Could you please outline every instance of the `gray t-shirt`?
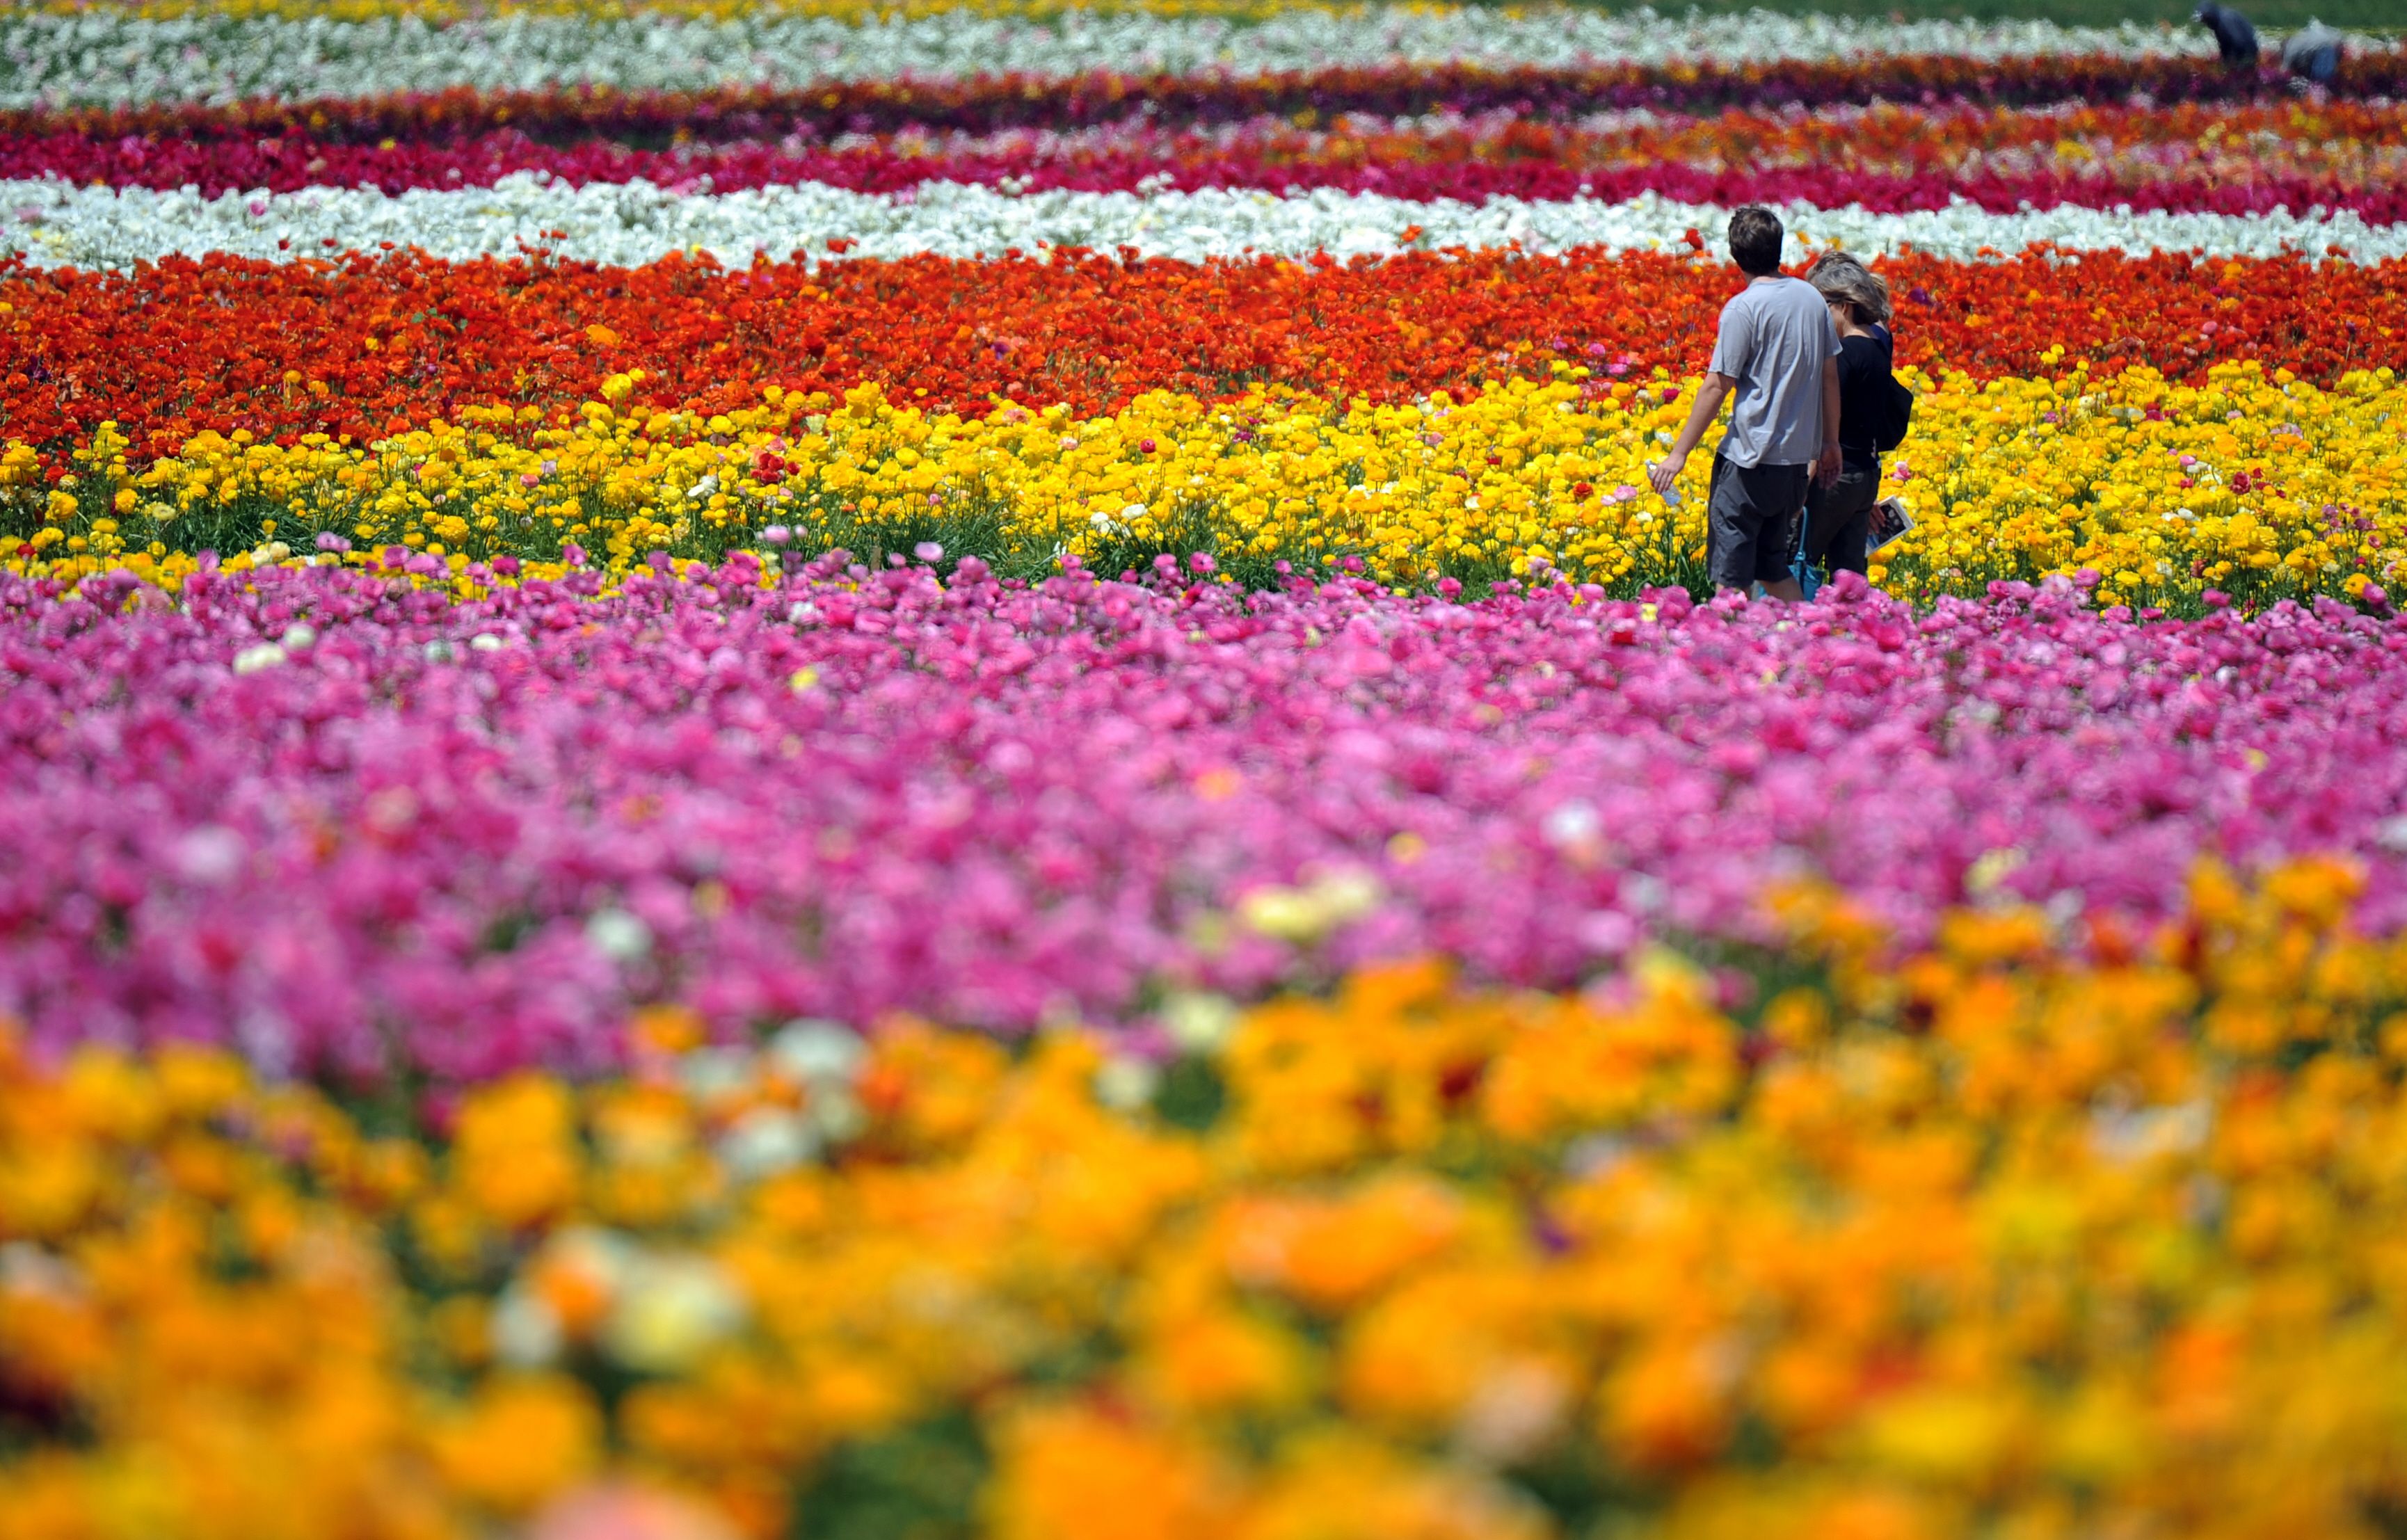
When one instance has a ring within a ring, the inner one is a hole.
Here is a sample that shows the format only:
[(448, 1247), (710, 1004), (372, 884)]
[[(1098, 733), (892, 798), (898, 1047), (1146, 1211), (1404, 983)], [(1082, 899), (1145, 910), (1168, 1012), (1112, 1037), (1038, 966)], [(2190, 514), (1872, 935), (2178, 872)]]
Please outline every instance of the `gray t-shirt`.
[(1812, 463), (1822, 450), (1822, 382), (1825, 362), (1840, 353), (1840, 341), (1824, 299), (1810, 283), (1786, 277), (1754, 282), (1724, 306), (1709, 370), (1735, 379), (1730, 427), (1718, 451), (1738, 466)]

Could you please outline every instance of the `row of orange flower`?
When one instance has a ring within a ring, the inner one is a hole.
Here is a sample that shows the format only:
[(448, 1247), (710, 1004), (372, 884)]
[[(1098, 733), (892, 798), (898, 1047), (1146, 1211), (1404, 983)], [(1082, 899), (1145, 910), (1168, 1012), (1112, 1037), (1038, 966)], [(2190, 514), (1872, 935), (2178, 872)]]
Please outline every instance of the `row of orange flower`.
[[(33, 447), (61, 474), (68, 450), (114, 420), (143, 459), (212, 430), (290, 443), (313, 431), (366, 440), (477, 405), (571, 411), (634, 363), (647, 369), (643, 398), (709, 413), (756, 405), (765, 386), (834, 393), (869, 380), (924, 408), (981, 413), (996, 394), (1101, 413), (1159, 388), (1218, 399), (1268, 381), (1332, 396), (1399, 400), (1469, 382), (1547, 374), (1558, 362), (1589, 369), (1599, 391), (1662, 365), (1685, 372), (1733, 281), (1718, 254), (1540, 260), (1477, 252), (1411, 255), (1382, 264), (1118, 261), (1104, 256), (763, 264), (731, 272), (701, 259), (625, 271), (543, 262), (451, 264), (408, 255), (275, 265), (227, 258), (170, 261), (121, 275), (0, 267), (0, 438)], [(2101, 374), (2143, 362), (2181, 382), (2225, 360), (2260, 360), (2321, 383), (2354, 369), (2407, 364), (2407, 265), (2034, 252), (1988, 264), (1888, 258), (1901, 362), (1988, 378), (2046, 374), (2077, 358)]]
[(2407, 1299), (2395, 1238), (2407, 1215), (2407, 948), (2348, 934), (2349, 871), (2313, 862), (2274, 873), (2255, 894), (2207, 870), (2182, 920), (2072, 962), (2036, 910), (1964, 913), (1919, 962), (1875, 965), (1864, 928), (1823, 898), (1795, 900), (1797, 982), (1766, 999), (1663, 953), (1583, 997), (1467, 995), (1427, 968), (1360, 976), (1336, 997), (1237, 1013), (1213, 996), (1175, 998), (1168, 1068), (1065, 1027), (1021, 1049), (899, 1020), (870, 1038), (799, 1024), (753, 1051), (695, 1050), (695, 1023), (664, 1010), (638, 1023), (647, 1068), (583, 1087), (529, 1075), (475, 1091), (443, 1138), (425, 1138), (194, 1047), (35, 1064), (0, 1034), (0, 1507), (16, 1540), (153, 1534), (440, 1540), (534, 1519), (537, 1535), (917, 1534), (931, 1540), (1538, 1540), (1637, 1530), (1674, 1537), (2152, 1534), (2374, 1536), (2407, 1500), (2407, 1429), (2386, 1365), (2407, 1352)]

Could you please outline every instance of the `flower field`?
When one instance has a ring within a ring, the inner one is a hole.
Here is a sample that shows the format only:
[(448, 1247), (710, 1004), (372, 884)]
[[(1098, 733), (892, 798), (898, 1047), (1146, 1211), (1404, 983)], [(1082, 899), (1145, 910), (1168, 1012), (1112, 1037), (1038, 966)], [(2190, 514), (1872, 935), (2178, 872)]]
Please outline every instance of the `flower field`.
[(556, 561), (570, 544), (620, 574), (657, 551), (712, 563), (781, 528), (807, 549), (975, 550), (1029, 578), (1071, 553), (1107, 575), (1159, 549), (1208, 553), (1247, 585), (1356, 556), (1390, 587), (1518, 578), (1533, 556), (1624, 598), (1696, 574), (1702, 513), (1637, 498), (1638, 469), (1685, 415), (1694, 335), (1729, 291), (1717, 247), (1729, 207), (1757, 199), (1787, 208), (1796, 254), (1836, 245), (1879, 259), (1898, 293), (1900, 349), (1929, 406), (1896, 476), (1923, 511), (1875, 582), (1919, 599), (2093, 568), (2130, 606), (2194, 613), (2209, 587), (2257, 604), (2394, 586), (2393, 408), (2403, 262), (2399, 50), (2357, 38), (2334, 89), (2309, 97), (2219, 66), (2203, 34), (1796, 19), (1161, 7), (1094, 12), (515, 9), (491, 16), (373, 6), (313, 20), (272, 8), (11, 10), (0, 36), (19, 71), (0, 104), (0, 211), (21, 255), (1, 277), (0, 562), (61, 581), (121, 565), (173, 591), (204, 549), (232, 560), (336, 537), (369, 560), (386, 543), (466, 563)]
[[(1173, 0), (1121, 5), (120, 0), (0, 7), (0, 1506), (10, 1539), (573, 1540), (1603, 1540), (1610, 1536), (2386, 1536), (2407, 1523), (2407, 622), (2394, 609), (2407, 525), (2407, 50), (2357, 36), (2327, 87), (2222, 64), (2199, 29)], [(1778, 207), (1794, 263), (1842, 247), (1886, 276), (1914, 431), (1880, 472), (1916, 528), (1800, 608), (1709, 590), (1701, 455), (1676, 499), (1646, 488), (1700, 387), (1739, 204)]]

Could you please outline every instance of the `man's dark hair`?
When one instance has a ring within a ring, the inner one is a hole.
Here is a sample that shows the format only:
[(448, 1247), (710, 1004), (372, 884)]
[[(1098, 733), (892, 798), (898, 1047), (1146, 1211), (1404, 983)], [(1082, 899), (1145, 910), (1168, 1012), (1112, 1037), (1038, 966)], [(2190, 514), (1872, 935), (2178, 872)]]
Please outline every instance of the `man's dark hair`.
[(1785, 235), (1780, 219), (1770, 209), (1760, 206), (1745, 206), (1733, 212), (1728, 233), (1730, 252), (1736, 264), (1750, 277), (1773, 276), (1779, 272)]

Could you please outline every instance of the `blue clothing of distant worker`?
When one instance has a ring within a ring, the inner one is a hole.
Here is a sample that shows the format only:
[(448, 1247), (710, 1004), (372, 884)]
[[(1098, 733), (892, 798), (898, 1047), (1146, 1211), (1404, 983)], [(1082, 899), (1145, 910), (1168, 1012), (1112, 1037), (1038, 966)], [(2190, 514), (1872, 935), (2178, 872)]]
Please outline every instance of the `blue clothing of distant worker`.
[(2194, 20), (2208, 28), (2215, 36), (2222, 61), (2228, 67), (2255, 66), (2260, 50), (2253, 24), (2238, 11), (2211, 0), (2204, 0), (2194, 12)]
[(2341, 60), (2343, 35), (2316, 21), (2286, 40), (2282, 51), (2283, 64), (2291, 75), (2320, 84), (2329, 84), (2336, 75)]

